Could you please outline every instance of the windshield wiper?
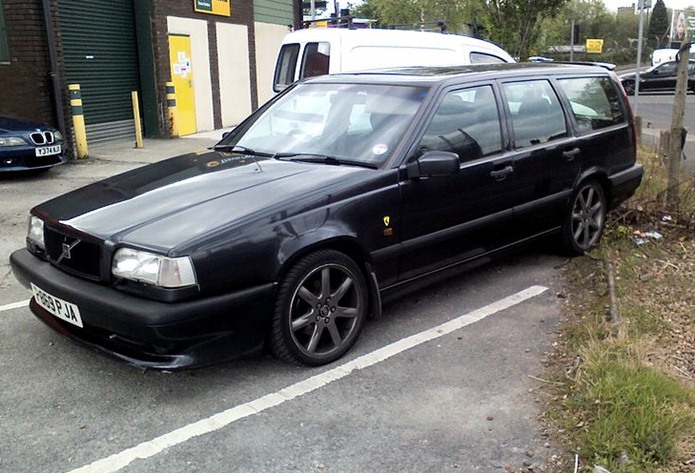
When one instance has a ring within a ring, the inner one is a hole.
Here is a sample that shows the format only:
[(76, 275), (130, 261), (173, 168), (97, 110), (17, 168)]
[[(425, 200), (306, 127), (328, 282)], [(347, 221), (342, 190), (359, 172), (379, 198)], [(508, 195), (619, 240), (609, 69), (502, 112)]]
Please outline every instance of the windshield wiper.
[(319, 163), (333, 165), (347, 165), (363, 167), (371, 169), (377, 169), (377, 165), (372, 163), (368, 163), (354, 160), (350, 160), (338, 158), (331, 156), (312, 153), (278, 153), (272, 156), (276, 159), (300, 162)]
[(234, 145), (224, 144), (220, 145), (218, 144), (213, 147), (214, 150), (225, 150), (238, 153), (242, 153), (246, 155), (264, 157), (274, 157), (275, 154), (266, 152), (256, 151), (252, 149), (242, 146), (238, 145)]

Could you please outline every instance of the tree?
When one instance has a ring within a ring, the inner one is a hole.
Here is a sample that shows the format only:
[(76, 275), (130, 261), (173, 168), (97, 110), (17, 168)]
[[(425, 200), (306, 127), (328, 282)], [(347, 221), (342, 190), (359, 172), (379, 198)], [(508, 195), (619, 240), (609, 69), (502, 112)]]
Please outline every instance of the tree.
[(417, 25), (423, 23), (431, 23), (443, 21), (447, 26), (449, 32), (463, 32), (466, 24), (466, 7), (467, 2), (462, 0), (366, 0), (354, 10), (360, 17), (376, 19), (381, 27), (407, 24)]
[(541, 18), (550, 18), (555, 16), (559, 10), (568, 0), (479, 0), (482, 4), (482, 9), (485, 15), (485, 23), (492, 40), (499, 43), (513, 55), (523, 59), (528, 58), (530, 50), (542, 33), (537, 27)]
[(668, 40), (667, 40), (670, 24), (668, 12), (663, 0), (657, 0), (654, 6), (648, 26), (647, 36), (650, 41), (655, 40), (655, 49), (667, 44)]

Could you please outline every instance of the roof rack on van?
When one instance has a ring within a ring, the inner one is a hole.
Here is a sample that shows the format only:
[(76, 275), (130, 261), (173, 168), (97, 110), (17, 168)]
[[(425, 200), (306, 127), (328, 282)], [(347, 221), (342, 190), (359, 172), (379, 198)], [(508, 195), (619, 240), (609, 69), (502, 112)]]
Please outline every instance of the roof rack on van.
[(419, 22), (421, 23), (401, 24), (389, 25), (383, 28), (386, 29), (411, 30), (428, 31), (437, 31), (437, 30), (441, 33), (447, 33), (447, 26), (445, 22), (440, 20), (441, 21)]
[[(443, 21), (432, 21), (430, 22), (425, 22), (406, 24), (401, 24), (389, 25), (378, 29), (401, 30), (424, 31), (447, 33), (447, 24)], [(333, 27), (352, 29), (356, 28), (354, 23), (355, 17), (349, 14), (345, 14), (338, 16), (332, 15), (328, 18), (324, 18), (309, 20), (303, 20), (301, 29), (310, 28), (313, 24), (326, 23)]]
[(311, 24), (326, 23), (334, 26), (332, 27), (353, 29), (354, 27), (353, 20), (355, 19), (353, 15), (345, 14), (347, 15), (336, 16), (333, 14), (328, 18), (324, 18), (309, 20), (303, 20), (301, 28), (303, 29), (308, 28), (313, 25)]

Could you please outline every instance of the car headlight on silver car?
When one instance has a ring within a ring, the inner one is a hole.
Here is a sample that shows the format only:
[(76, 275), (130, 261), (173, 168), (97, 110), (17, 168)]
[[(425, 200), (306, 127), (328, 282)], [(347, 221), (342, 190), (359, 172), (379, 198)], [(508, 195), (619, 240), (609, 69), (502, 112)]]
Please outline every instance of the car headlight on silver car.
[(27, 240), (35, 247), (45, 251), (44, 230), (44, 222), (39, 218), (33, 215), (29, 219), (28, 227)]
[(113, 276), (151, 284), (165, 288), (176, 288), (196, 285), (197, 283), (192, 261), (189, 257), (171, 258), (143, 251), (126, 248), (122, 248), (117, 250), (113, 257), (111, 271)]

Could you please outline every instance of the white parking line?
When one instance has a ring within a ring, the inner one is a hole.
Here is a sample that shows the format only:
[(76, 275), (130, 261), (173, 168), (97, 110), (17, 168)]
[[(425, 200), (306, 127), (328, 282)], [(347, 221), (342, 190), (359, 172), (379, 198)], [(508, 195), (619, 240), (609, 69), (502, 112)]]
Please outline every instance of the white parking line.
[(4, 305), (0, 306), (0, 312), (25, 307), (29, 305), (30, 299), (29, 299), (22, 301)]
[(354, 371), (367, 368), (409, 349), (438, 338), (544, 293), (548, 288), (540, 286), (532, 286), (524, 290), (445, 323), (398, 341), (317, 375), (289, 386), (278, 391), (221, 412), (105, 458), (71, 471), (67, 473), (109, 473), (118, 471), (138, 459), (146, 459), (156, 455), (171, 447), (181, 444), (193, 438), (219, 430), (239, 420), (279, 405), (325, 386), (349, 375)]

